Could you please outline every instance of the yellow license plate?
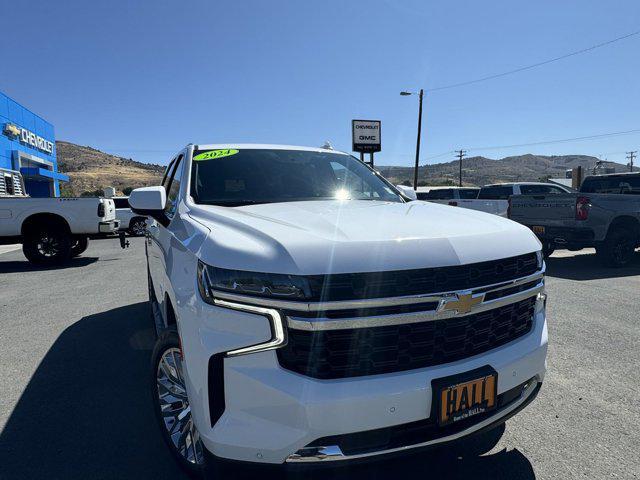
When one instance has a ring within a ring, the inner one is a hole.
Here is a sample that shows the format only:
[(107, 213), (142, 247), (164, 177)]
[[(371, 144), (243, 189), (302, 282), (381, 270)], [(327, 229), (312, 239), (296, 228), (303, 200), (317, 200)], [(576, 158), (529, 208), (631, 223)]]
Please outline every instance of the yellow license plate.
[(533, 232), (537, 234), (541, 234), (541, 235), (545, 233), (545, 227), (543, 226), (533, 226), (532, 228)]
[(438, 421), (439, 425), (445, 425), (469, 418), (476, 415), (487, 412), (496, 408), (497, 386), (497, 374), (493, 373), (482, 377), (448, 386), (445, 387), (440, 390), (439, 402)]

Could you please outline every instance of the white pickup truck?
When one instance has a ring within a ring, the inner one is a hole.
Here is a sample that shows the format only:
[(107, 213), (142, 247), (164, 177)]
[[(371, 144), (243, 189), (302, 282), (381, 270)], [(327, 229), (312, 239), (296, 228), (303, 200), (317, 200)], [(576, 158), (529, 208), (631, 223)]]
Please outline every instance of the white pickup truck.
[(115, 208), (113, 200), (101, 198), (32, 198), (25, 194), (24, 184), (19, 172), (8, 170), (0, 170), (0, 244), (22, 243), (24, 255), (32, 263), (45, 265), (58, 264), (82, 253), (87, 248), (90, 237), (111, 233), (117, 230), (118, 222), (115, 218)]
[(544, 379), (547, 344), (543, 260), (539, 242), (529, 228), (493, 215), (426, 202), (406, 202), (396, 189), (367, 165), (349, 155), (335, 150), (277, 145), (187, 145), (170, 163), (161, 186), (133, 190), (129, 200), (134, 212), (151, 217), (146, 242), (150, 302), (158, 337), (152, 357), (153, 406), (166, 444), (184, 468), (194, 473), (205, 467), (214, 470), (228, 460), (297, 467), (293, 464), (341, 463), (448, 443), (450, 453), (466, 450), (463, 438), (500, 425), (532, 401)]

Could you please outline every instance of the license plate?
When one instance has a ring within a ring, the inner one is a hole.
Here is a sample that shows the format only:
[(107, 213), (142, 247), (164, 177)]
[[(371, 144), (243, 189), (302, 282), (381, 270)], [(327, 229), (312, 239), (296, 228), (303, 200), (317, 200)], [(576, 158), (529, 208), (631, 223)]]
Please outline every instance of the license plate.
[(438, 396), (438, 422), (441, 426), (446, 425), (466, 419), (476, 415), (490, 411), (496, 408), (497, 388), (497, 373), (491, 373), (486, 375), (457, 383), (441, 386), (436, 393)]
[(541, 234), (541, 235), (545, 233), (545, 227), (543, 226), (532, 226), (532, 228), (533, 232), (537, 234)]

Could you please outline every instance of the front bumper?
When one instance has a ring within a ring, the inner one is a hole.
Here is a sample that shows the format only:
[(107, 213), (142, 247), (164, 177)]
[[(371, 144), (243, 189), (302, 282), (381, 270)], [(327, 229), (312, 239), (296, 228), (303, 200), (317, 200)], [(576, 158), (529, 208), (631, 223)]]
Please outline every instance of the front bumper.
[(110, 220), (112, 221), (107, 221), (99, 222), (99, 230), (98, 228), (99, 233), (113, 233), (117, 231), (120, 225), (120, 221), (118, 220)]
[[(274, 464), (359, 458), (331, 448), (314, 452), (307, 449), (319, 439), (404, 425), (429, 419), (433, 394), (431, 386), (433, 380), (489, 365), (498, 372), (498, 396), (529, 381), (533, 386), (508, 408), (502, 409), (455, 434), (399, 447), (368, 452), (367, 457), (447, 442), (476, 432), (507, 417), (527, 401), (543, 380), (546, 366), (547, 331), (544, 307), (536, 310), (532, 331), (517, 340), (485, 353), (447, 364), (395, 373), (329, 380), (315, 379), (286, 370), (280, 366), (274, 349), (243, 355), (219, 357), (219, 352), (230, 350), (223, 344), (225, 335), (220, 335), (221, 321), (227, 337), (231, 335), (236, 346), (240, 340), (245, 346), (267, 341), (273, 337), (267, 317), (216, 306), (198, 305), (205, 322), (192, 332), (200, 337), (190, 343), (191, 333), (181, 332), (185, 349), (188, 374), (188, 387), (194, 418), (205, 447), (216, 457), (243, 461)], [(212, 358), (218, 358), (218, 385), (208, 366)], [(213, 419), (212, 401), (222, 408)], [(185, 321), (181, 329), (190, 328)]]

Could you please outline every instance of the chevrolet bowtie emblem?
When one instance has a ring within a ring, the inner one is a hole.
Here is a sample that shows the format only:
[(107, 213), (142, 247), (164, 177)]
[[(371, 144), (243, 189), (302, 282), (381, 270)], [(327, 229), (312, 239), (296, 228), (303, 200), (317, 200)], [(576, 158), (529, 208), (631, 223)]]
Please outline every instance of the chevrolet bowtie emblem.
[(471, 292), (467, 293), (457, 293), (455, 297), (447, 298), (442, 300), (438, 309), (440, 311), (455, 311), (459, 314), (464, 314), (468, 313), (477, 305), (483, 302), (485, 297), (484, 293), (475, 296)]
[(20, 129), (16, 126), (12, 124), (8, 123), (6, 123), (4, 127), (4, 132), (6, 135), (15, 137), (20, 135)]

